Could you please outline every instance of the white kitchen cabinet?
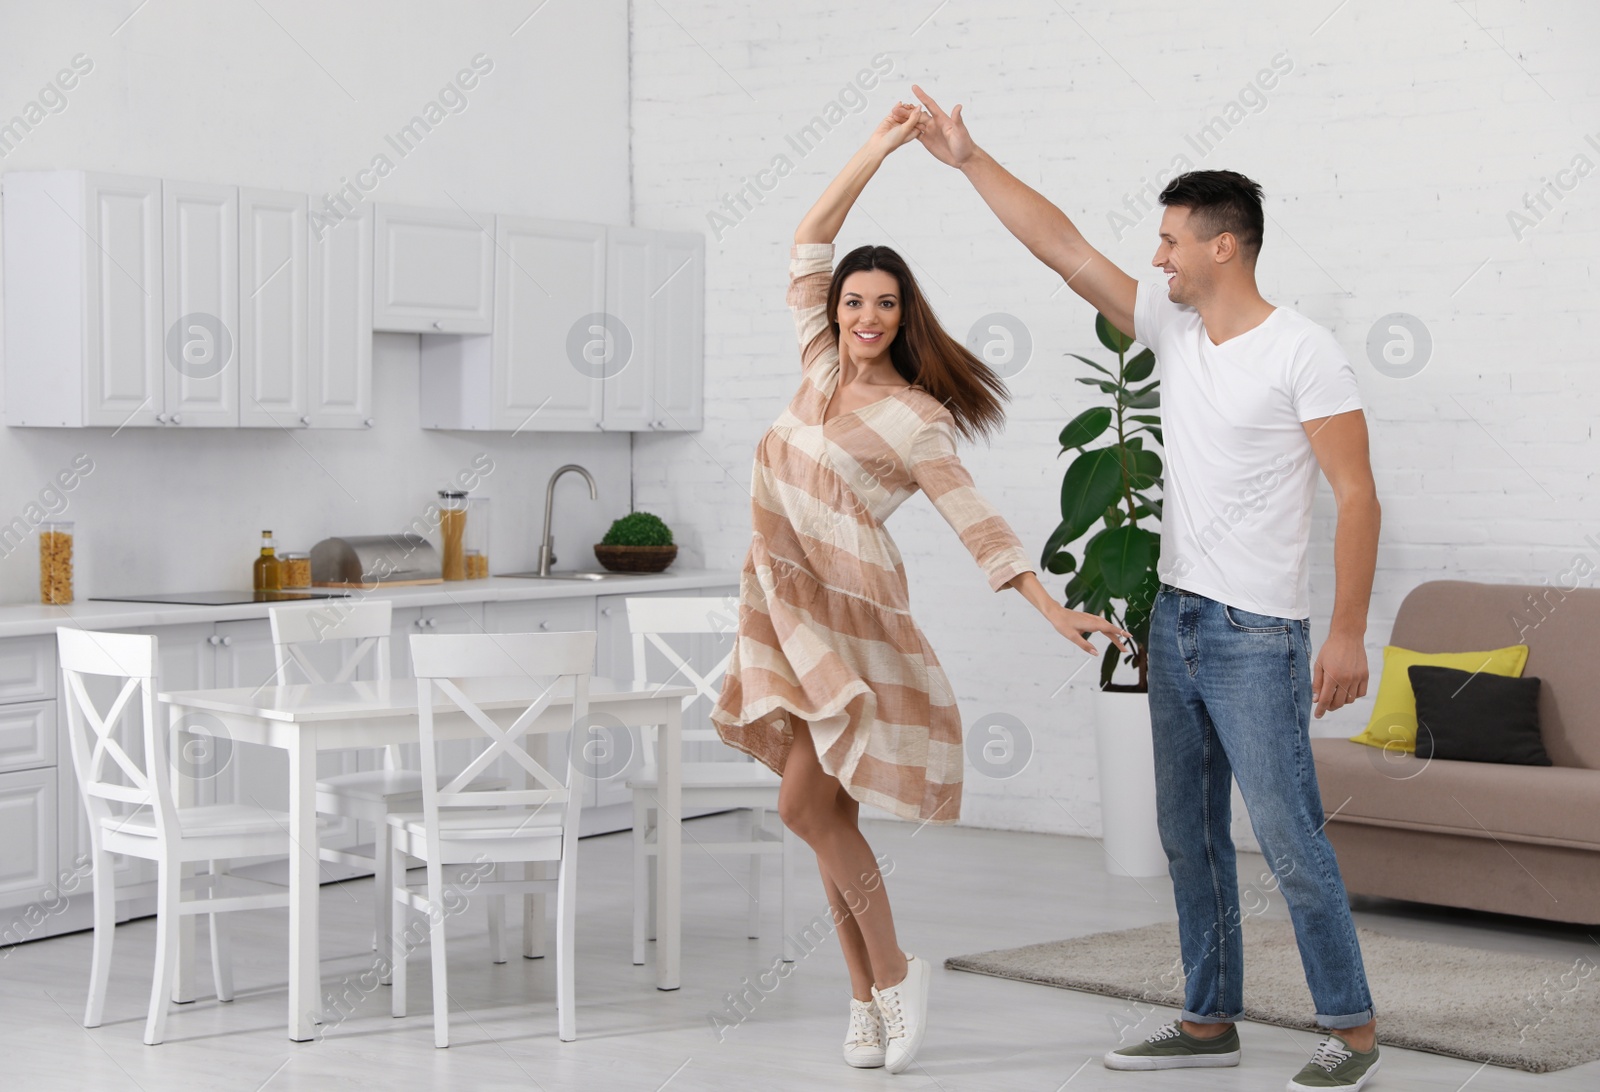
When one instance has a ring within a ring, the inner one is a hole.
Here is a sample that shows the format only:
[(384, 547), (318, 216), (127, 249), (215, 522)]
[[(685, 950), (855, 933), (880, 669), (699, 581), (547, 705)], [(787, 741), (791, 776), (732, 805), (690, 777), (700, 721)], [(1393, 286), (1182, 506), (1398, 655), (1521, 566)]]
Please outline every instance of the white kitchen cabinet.
[(363, 204), (335, 225), (311, 227), (308, 242), (307, 341), (307, 423), (309, 427), (354, 428), (372, 427), (373, 277), (373, 213), (371, 207)]
[(5, 772), (55, 766), (57, 758), (56, 701), (47, 701), (0, 705), (0, 772)]
[(694, 233), (673, 233), (632, 228), (607, 229), (607, 309), (631, 335), (631, 358), (623, 368), (608, 371), (604, 384), (603, 426), (607, 429), (681, 431), (699, 430), (703, 422), (704, 237)]
[(493, 325), (495, 261), (494, 216), (453, 209), (415, 208), (381, 204), (375, 208), (373, 329), (383, 331), (489, 334)]
[(492, 375), (494, 428), (514, 431), (583, 430), (599, 428), (605, 354), (616, 350), (603, 333), (606, 287), (604, 226), (502, 216), (496, 218), (498, 263)]
[(163, 373), (162, 184), (159, 179), (71, 171), (11, 172), (4, 175), (5, 385), (6, 424), (59, 427), (156, 425), (164, 409)]
[(651, 428), (665, 431), (697, 431), (703, 427), (705, 280), (705, 238), (697, 233), (655, 232), (650, 252), (651, 270), (651, 321), (650, 354), (654, 409), (651, 415)]
[(238, 376), (239, 424), (249, 427), (297, 428), (309, 425), (307, 341), (308, 282), (308, 198), (302, 194), (246, 188), (239, 190), (239, 321)]
[(606, 231), (606, 309), (625, 336), (619, 338), (612, 332), (610, 351), (617, 352), (616, 340), (624, 340), (627, 359), (614, 362), (607, 368), (602, 385), (602, 426), (608, 430), (639, 431), (651, 429), (657, 416), (654, 400), (653, 299), (654, 288), (652, 254), (656, 233), (645, 229), (608, 227)]
[(0, 905), (38, 898), (51, 888), (56, 878), (57, 846), (57, 807), (56, 770), (49, 768), (0, 774), (0, 830), (7, 832), (0, 842)]
[(162, 397), (157, 400), (157, 423), (187, 427), (236, 426), (240, 421), (239, 396), (240, 317), (239, 308), (239, 190), (234, 186), (165, 180), (162, 184), (162, 284), (163, 328), (166, 334)]

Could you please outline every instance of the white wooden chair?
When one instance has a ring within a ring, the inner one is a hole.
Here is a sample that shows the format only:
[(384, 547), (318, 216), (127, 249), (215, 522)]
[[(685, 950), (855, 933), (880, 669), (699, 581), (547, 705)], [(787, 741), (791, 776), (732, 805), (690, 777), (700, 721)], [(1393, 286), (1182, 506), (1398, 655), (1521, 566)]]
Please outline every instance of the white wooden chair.
[[(584, 786), (570, 757), (587, 719), (589, 678), (593, 670), (596, 636), (594, 630), (563, 633), (412, 636), (411, 649), (418, 689), (423, 775), (423, 807), (420, 815), (391, 815), (393, 976), (392, 1013), (397, 1018), (406, 1013), (406, 912), (418, 911), (429, 918), (435, 1047), (448, 1047), (448, 999), (445, 921), (463, 905), (445, 901), (444, 867), (473, 864), (489, 876), (471, 887), (491, 897), (555, 891), (557, 926), (556, 960), (558, 1035), (563, 1042), (575, 1039), (575, 933), (577, 844)], [(434, 704), (441, 694), (485, 733), (490, 745), (465, 768), (444, 783), (438, 779), (435, 745)], [(476, 703), (508, 681), (534, 683), (539, 692), (504, 729)], [(524, 788), (484, 788), (471, 783), (489, 764), (502, 757), (524, 770)], [(571, 729), (566, 753), (542, 761), (529, 751), (528, 743)], [(502, 865), (550, 862), (556, 866), (554, 878), (499, 878)], [(427, 869), (426, 883), (418, 888), (408, 884), (405, 856), (421, 858)], [(573, 698), (570, 716), (541, 717), (554, 698), (569, 688)]]
[[(156, 644), (155, 637), (57, 628), (59, 660), (66, 687), (68, 733), (74, 767), (86, 810), (93, 857), (94, 935), (90, 986), (84, 1021), (86, 1027), (99, 1027), (104, 1011), (115, 930), (116, 887), (114, 853), (155, 861), (157, 869), (157, 939), (154, 977), (144, 1035), (145, 1044), (161, 1044), (178, 962), (180, 916), (209, 915), (213, 975), (219, 1002), (233, 1000), (233, 986), (224, 912), (288, 906), (287, 888), (230, 875), (229, 859), (289, 855), (288, 816), (252, 806), (231, 804), (178, 807), (174, 793), (167, 723), (155, 700)], [(119, 725), (135, 701), (143, 716), (143, 754), (134, 755), (119, 737)], [(120, 689), (103, 713), (89, 692), (93, 676), (121, 682)], [(184, 865), (207, 862), (208, 874), (183, 878)], [(223, 895), (225, 887), (254, 893)]]
[[(682, 813), (735, 808), (743, 811), (743, 838), (724, 842), (693, 841), (694, 847), (717, 855), (748, 856), (748, 937), (759, 938), (762, 859), (776, 854), (780, 861), (780, 908), (784, 961), (795, 959), (789, 887), (796, 841), (779, 822), (774, 830), (767, 826), (768, 813), (776, 818), (780, 777), (758, 761), (684, 761), (682, 765)], [(685, 712), (701, 698), (715, 706), (719, 685), (729, 666), (732, 650), (703, 676), (665, 638), (670, 635), (732, 634), (737, 619), (737, 601), (726, 597), (642, 597), (626, 599), (632, 642), (633, 686), (693, 684), (697, 693), (683, 700)], [(626, 782), (633, 795), (633, 964), (644, 964), (646, 938), (654, 939), (657, 812), (656, 728), (642, 729), (643, 768)], [(725, 747), (712, 726), (689, 728), (687, 718), (682, 736), (685, 745), (711, 742)], [(649, 679), (646, 658), (652, 648), (672, 666), (671, 676)]]
[[(268, 608), (279, 683), (339, 683), (355, 680), (364, 663), (371, 663), (369, 678), (379, 681), (391, 680), (392, 604), (386, 600), (351, 602), (335, 601)], [(422, 805), (422, 772), (405, 768), (401, 746), (383, 747), (383, 768), (320, 777), (316, 785), (317, 814), (372, 825), (373, 855), (320, 845), (319, 858), (324, 861), (372, 872), (375, 881), (373, 950), (383, 954), (389, 951), (389, 819), (390, 814), (418, 812)], [(495, 962), (505, 962), (503, 950), (497, 945)], [(328, 663), (337, 652), (337, 669)], [(503, 788), (505, 779), (491, 782)], [(503, 916), (501, 903), (493, 907)], [(387, 973), (379, 980), (388, 983)]]

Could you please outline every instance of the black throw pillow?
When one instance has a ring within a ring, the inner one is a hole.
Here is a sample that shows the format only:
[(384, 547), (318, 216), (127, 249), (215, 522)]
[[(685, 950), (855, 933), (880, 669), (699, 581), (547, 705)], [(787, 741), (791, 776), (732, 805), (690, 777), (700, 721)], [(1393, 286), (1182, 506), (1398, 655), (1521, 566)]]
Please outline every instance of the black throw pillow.
[(1542, 743), (1538, 716), (1539, 678), (1509, 677), (1480, 672), (1475, 673), (1440, 666), (1416, 665), (1407, 668), (1415, 696), (1419, 729), (1415, 753), (1418, 758), (1549, 766), (1553, 764)]

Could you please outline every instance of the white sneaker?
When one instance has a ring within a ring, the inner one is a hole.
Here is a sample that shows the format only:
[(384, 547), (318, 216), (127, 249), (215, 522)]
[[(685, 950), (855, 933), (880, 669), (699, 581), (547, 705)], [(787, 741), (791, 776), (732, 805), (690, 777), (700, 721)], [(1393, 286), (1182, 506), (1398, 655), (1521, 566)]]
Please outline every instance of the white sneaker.
[(898, 984), (883, 990), (872, 989), (882, 1019), (886, 1044), (886, 1069), (892, 1073), (900, 1073), (910, 1066), (925, 1034), (930, 972), (926, 963), (908, 954), (906, 977)]
[(876, 1004), (871, 1001), (859, 1001), (852, 997), (850, 1023), (843, 1047), (844, 1058), (848, 1065), (857, 1068), (876, 1068), (884, 1066), (886, 1054), (882, 1024)]

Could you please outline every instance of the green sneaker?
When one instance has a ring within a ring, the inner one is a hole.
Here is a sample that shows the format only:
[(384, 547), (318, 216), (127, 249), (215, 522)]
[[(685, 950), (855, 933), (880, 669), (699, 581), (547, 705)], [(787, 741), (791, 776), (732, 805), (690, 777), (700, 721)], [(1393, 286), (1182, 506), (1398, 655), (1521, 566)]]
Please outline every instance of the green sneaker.
[(1359, 1090), (1379, 1068), (1379, 1049), (1376, 1044), (1370, 1052), (1358, 1052), (1337, 1034), (1330, 1034), (1319, 1044), (1312, 1058), (1287, 1085), (1288, 1092), (1315, 1092), (1328, 1089)]
[(1240, 1042), (1236, 1028), (1230, 1027), (1226, 1033), (1210, 1039), (1203, 1039), (1184, 1032), (1180, 1023), (1176, 1022), (1162, 1027), (1142, 1043), (1106, 1053), (1103, 1058), (1104, 1067), (1115, 1070), (1158, 1070), (1165, 1069), (1238, 1066), (1240, 1059)]

